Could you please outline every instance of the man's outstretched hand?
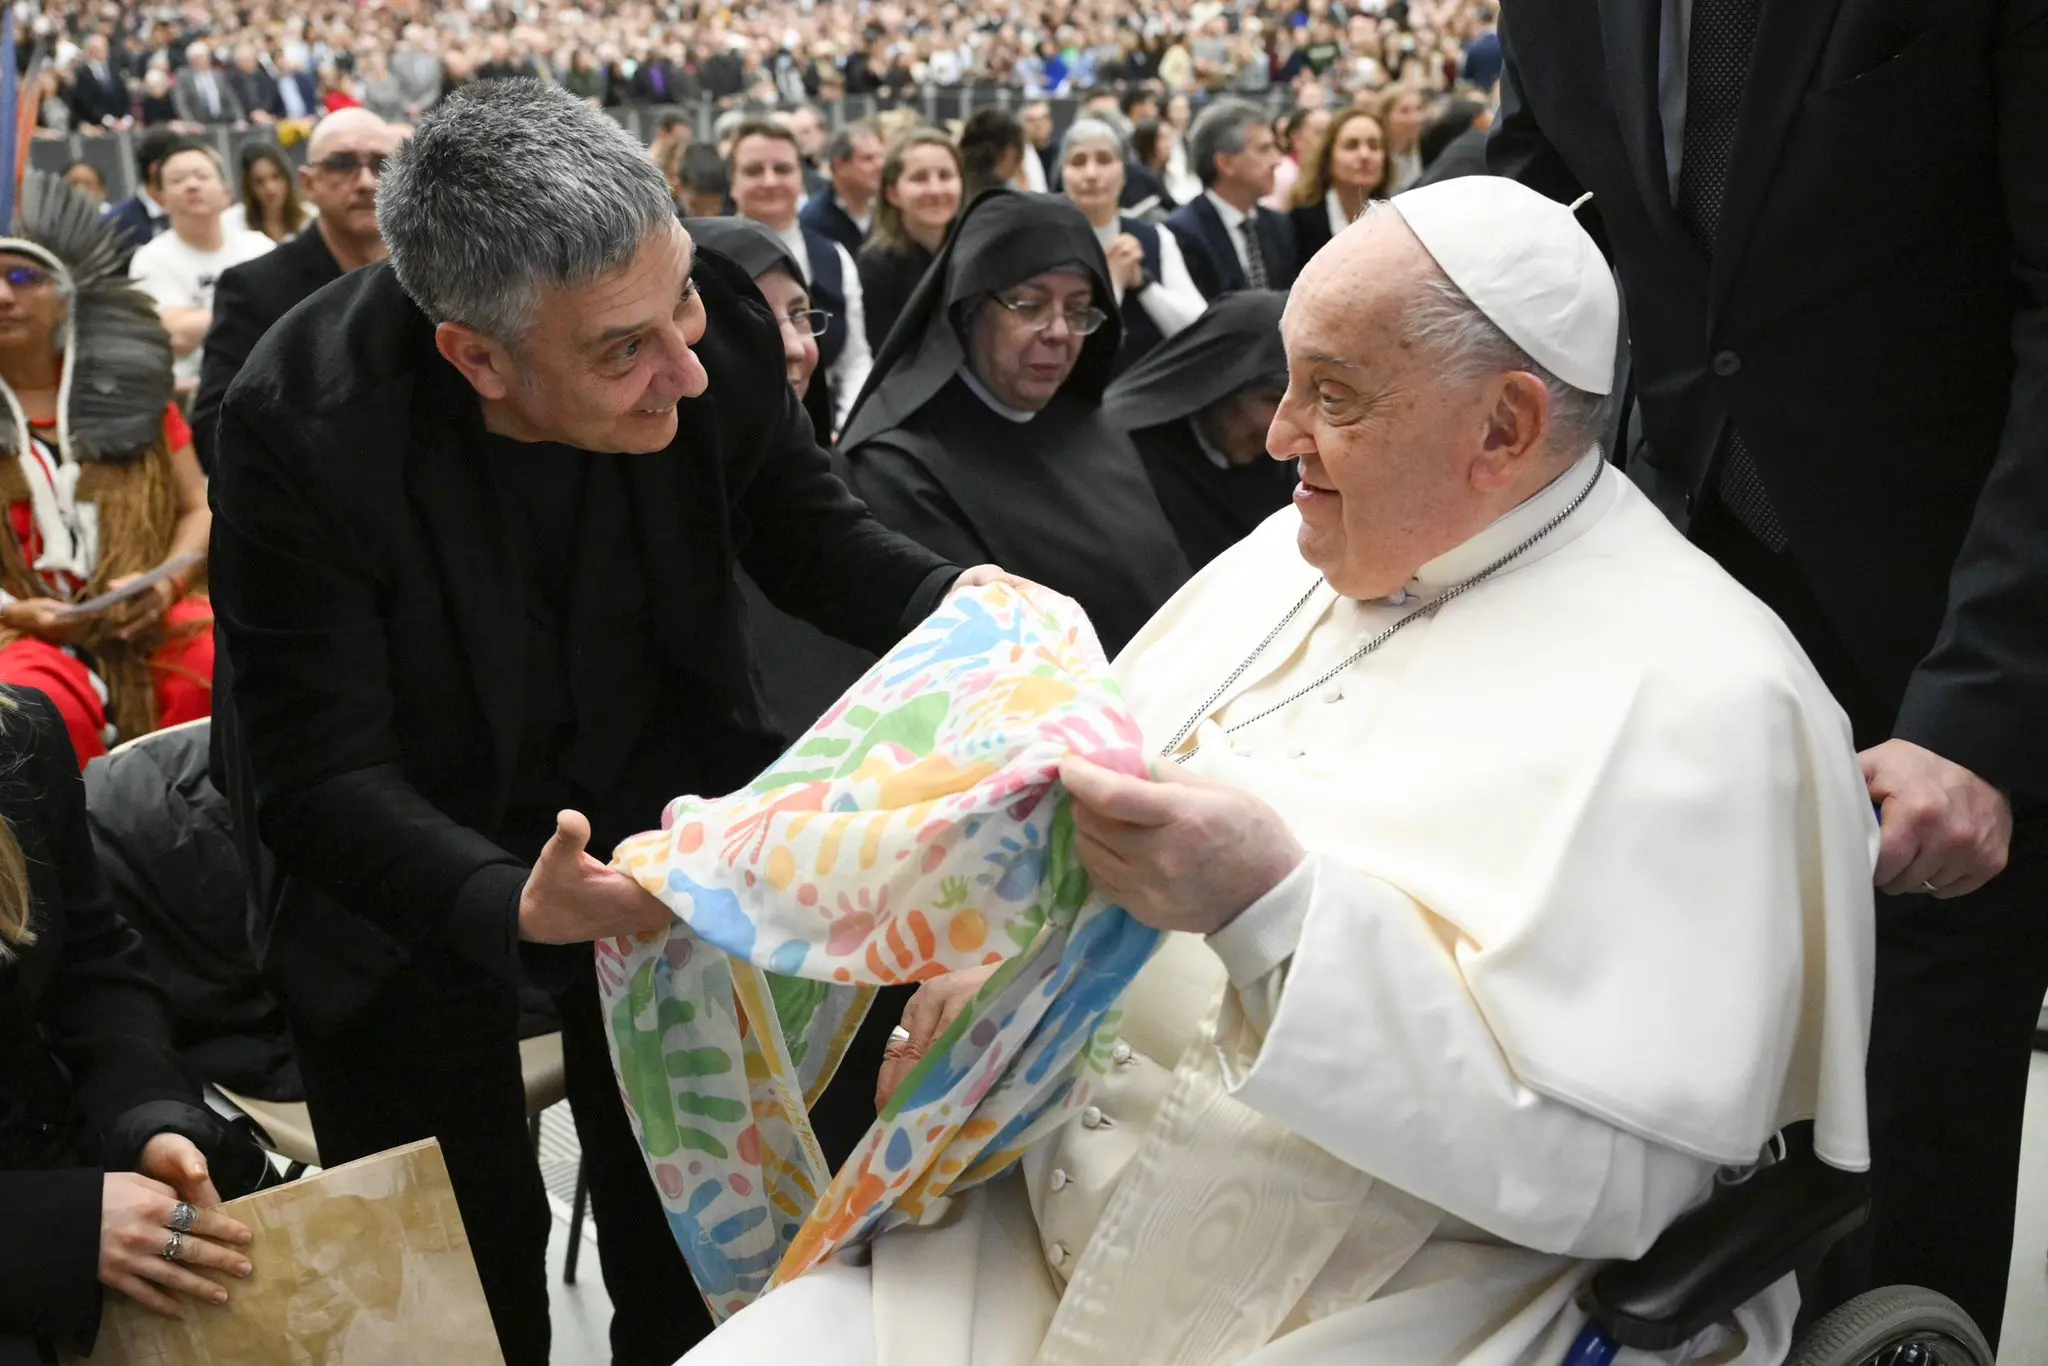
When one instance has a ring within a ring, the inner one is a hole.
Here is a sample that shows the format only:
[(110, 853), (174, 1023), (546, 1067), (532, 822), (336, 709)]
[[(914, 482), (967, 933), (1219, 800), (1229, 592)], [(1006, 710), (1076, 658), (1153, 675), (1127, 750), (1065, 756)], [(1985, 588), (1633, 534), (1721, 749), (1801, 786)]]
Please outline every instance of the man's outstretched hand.
[(518, 913), (520, 938), (534, 943), (571, 944), (664, 929), (674, 920), (668, 908), (632, 878), (593, 858), (586, 850), (591, 834), (588, 819), (576, 810), (558, 812), (556, 832), (544, 847), (522, 891)]
[(1881, 840), (1875, 880), (1880, 891), (1893, 895), (1928, 893), (1945, 900), (1977, 891), (2006, 867), (2012, 830), (2012, 809), (2004, 794), (1972, 772), (1916, 744), (1893, 738), (1859, 756), (1871, 799), (1880, 806)]

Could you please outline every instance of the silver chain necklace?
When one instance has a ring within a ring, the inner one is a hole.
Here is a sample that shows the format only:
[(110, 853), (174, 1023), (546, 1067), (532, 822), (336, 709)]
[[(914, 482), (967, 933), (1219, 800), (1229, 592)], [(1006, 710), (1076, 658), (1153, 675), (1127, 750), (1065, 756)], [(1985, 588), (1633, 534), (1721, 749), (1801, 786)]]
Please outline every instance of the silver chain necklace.
[[(1518, 559), (1566, 521), (1585, 502), (1604, 472), (1604, 459), (1597, 464), (1593, 476), (1565, 508), (1515, 548), (1476, 573), (1377, 633), (1348, 657), (1310, 683), (1254, 715), (1225, 729), (1224, 734), (1230, 736), (1315, 692), (1375, 651), (1416, 620), (1428, 617)], [(1199, 752), (1199, 746), (1181, 754), (1173, 753), (1292, 622), (1327, 581), (1319, 578), (1264, 638), (1211, 693), (1160, 751), (1162, 757), (1170, 756), (1175, 764), (1184, 764)]]

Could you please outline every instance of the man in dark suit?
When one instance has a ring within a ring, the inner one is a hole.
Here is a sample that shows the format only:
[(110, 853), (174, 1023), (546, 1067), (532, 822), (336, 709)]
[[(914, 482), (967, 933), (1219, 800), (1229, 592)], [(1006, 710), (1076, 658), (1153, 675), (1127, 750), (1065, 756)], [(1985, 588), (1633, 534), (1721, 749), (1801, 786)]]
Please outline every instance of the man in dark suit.
[(875, 200), (879, 192), (884, 153), (880, 138), (868, 124), (852, 123), (837, 130), (827, 142), (825, 153), (829, 175), (828, 188), (809, 197), (798, 217), (805, 228), (838, 243), (857, 256), (872, 225)]
[(2048, 978), (2048, 539), (2048, 145), (2038, 111), (2048, 99), (2048, 2), (1896, 0), (1691, 0), (1690, 6), (1507, 0), (1501, 30), (1507, 62), (1490, 163), (1563, 201), (1586, 191), (1625, 288), (1634, 378), (1647, 443), (1630, 469), (1693, 537), (1785, 619), (1849, 713), (1882, 822), (1877, 987), (1869, 1070), (1876, 1206), (1869, 1239), (1845, 1249), (1815, 1298), (1820, 1306), (1868, 1283), (1916, 1282), (1950, 1294), (1995, 1342), (2005, 1298), (2031, 1034)]
[(126, 80), (111, 57), (107, 40), (102, 34), (92, 34), (85, 39), (80, 57), (74, 65), (71, 104), (74, 120), (79, 127), (103, 128), (125, 126), (133, 114), (133, 104)]
[(258, 51), (254, 46), (244, 44), (236, 49), (227, 79), (250, 120), (257, 123), (271, 123), (279, 114), (279, 94), (276, 80), (262, 65)]
[(1205, 192), (1167, 217), (1166, 223), (1178, 240), (1195, 283), (1206, 298), (1242, 289), (1288, 289), (1299, 271), (1296, 250), (1288, 219), (1258, 202), (1270, 193), (1281, 153), (1262, 110), (1243, 100), (1223, 99), (1205, 108), (1189, 130), (1189, 160)]
[(204, 469), (213, 469), (217, 417), (227, 390), (264, 333), (297, 304), (343, 274), (384, 258), (385, 252), (377, 221), (375, 197), (383, 165), (399, 141), (389, 125), (366, 109), (353, 108), (331, 113), (315, 127), (299, 177), (302, 196), (318, 211), (311, 225), (273, 251), (225, 271), (216, 285), (211, 324), (204, 343), (202, 369), (191, 415), (195, 451)]
[(617, 1094), (588, 941), (670, 924), (669, 912), (630, 878), (587, 856), (655, 823), (676, 794), (731, 791), (775, 757), (751, 674), (736, 564), (780, 606), (870, 650), (887, 648), (938, 603), (960, 571), (877, 524), (837, 479), (786, 383), (780, 330), (743, 270), (689, 242), (659, 171), (617, 123), (552, 84), (479, 81), (445, 98), (386, 168), (379, 209), (391, 258), (336, 280), (269, 331), (230, 388), (219, 419), (211, 574), (221, 644), (232, 664), (227, 775), (238, 822), (259, 832), (275, 866), (260, 873), (259, 953), (292, 1020), (322, 1157), (334, 1163), (432, 1134), (440, 1139), (507, 1363), (535, 1366), (549, 1357), (544, 1251), (551, 1217), (527, 1137), (517, 1049), (516, 985), (531, 980), (558, 993), (569, 1095), (588, 1169), (618, 1366), (668, 1366), (709, 1326)]

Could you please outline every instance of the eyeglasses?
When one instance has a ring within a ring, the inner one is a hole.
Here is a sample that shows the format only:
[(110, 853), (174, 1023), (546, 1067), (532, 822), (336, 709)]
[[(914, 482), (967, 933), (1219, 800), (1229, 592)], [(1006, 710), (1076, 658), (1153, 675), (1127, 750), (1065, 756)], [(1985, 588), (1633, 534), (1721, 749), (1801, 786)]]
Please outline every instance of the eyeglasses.
[(998, 295), (990, 295), (993, 301), (1019, 319), (1023, 326), (1031, 332), (1042, 333), (1051, 326), (1056, 317), (1063, 316), (1069, 330), (1077, 336), (1087, 336), (1098, 330), (1107, 320), (1107, 313), (1092, 306), (1062, 313), (1050, 300), (1010, 300)]
[(335, 177), (352, 177), (362, 170), (367, 169), (373, 177), (380, 177), (388, 159), (384, 154), (359, 155), (344, 153), (336, 153), (323, 158), (313, 164), (320, 171)]
[(827, 310), (816, 309), (795, 310), (785, 316), (777, 315), (778, 323), (786, 322), (800, 335), (820, 336), (830, 323), (833, 315)]
[(51, 277), (47, 271), (33, 266), (16, 266), (6, 269), (1, 275), (10, 289), (21, 290), (37, 288), (50, 283)]

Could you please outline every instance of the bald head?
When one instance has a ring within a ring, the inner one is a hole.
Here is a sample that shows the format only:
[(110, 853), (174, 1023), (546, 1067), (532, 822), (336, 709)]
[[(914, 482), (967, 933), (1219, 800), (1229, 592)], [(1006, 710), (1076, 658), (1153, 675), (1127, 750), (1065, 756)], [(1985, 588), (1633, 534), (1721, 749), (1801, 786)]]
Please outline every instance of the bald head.
[(302, 192), (318, 211), (319, 231), (346, 270), (384, 255), (376, 218), (376, 196), (383, 163), (397, 149), (398, 135), (391, 126), (365, 108), (346, 108), (327, 115), (315, 128), (308, 143), (306, 163), (300, 172)]

